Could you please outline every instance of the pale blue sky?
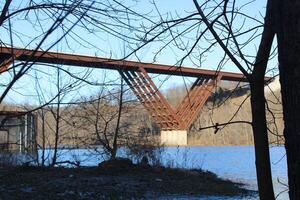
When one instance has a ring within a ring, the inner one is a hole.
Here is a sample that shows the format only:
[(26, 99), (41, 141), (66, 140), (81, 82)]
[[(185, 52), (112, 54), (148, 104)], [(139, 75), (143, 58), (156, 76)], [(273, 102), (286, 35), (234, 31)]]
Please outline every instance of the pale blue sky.
[[(55, 51), (60, 51), (92, 55), (103, 57), (121, 58), (131, 52), (130, 48), (136, 48), (134, 40), (127, 42), (121, 40), (98, 29), (94, 33), (90, 33), (79, 27), (73, 29), (73, 33), (69, 36), (67, 40), (63, 40), (57, 45), (50, 50)], [(40, 71), (31, 70), (29, 74), (21, 79), (7, 97), (6, 101), (18, 103), (29, 103), (36, 102), (36, 97), (37, 93), (33, 89), (35, 82), (32, 77), (36, 74), (39, 78), (41, 89), (46, 97), (51, 98), (55, 94), (54, 77), (55, 72), (47, 66), (33, 66)], [(30, 23), (26, 20), (16, 19), (11, 20), (13, 30), (18, 31), (18, 35), (13, 35), (14, 46), (34, 48), (39, 40), (40, 28), (33, 29), (37, 22), (34, 17), (29, 15), (29, 19), (33, 19)], [(171, 19), (171, 17), (184, 16), (196, 11), (192, 0), (157, 0), (156, 5), (163, 18)], [(223, 51), (216, 45), (214, 51), (207, 54), (200, 66), (196, 66), (195, 60), (186, 59), (182, 66), (195, 67), (199, 67), (207, 69), (216, 69), (221, 57), (223, 56)], [(149, 1), (140, 0), (140, 1), (127, 0), (123, 1), (124, 5), (130, 5), (131, 9), (146, 16), (147, 15), (154, 21), (158, 21), (159, 19), (155, 6)], [(155, 62), (158, 63), (174, 65), (181, 59), (185, 52), (177, 48), (173, 44), (166, 48), (155, 57)], [(160, 47), (164, 45), (165, 41), (151, 43), (133, 55), (128, 58), (131, 60), (137, 60), (137, 58), (144, 62), (153, 62), (154, 56)], [(264, 13), (266, 0), (256, 0), (243, 7), (240, 11), (262, 22)], [(169, 78), (165, 76), (156, 76), (155, 81), (159, 86), (163, 83), (162, 87), (163, 89), (177, 85), (183, 84), (182, 78), (175, 77)], [(86, 86), (78, 90), (72, 92), (69, 96), (73, 98), (77, 98), (82, 95), (87, 96), (93, 95), (99, 88)], [(259, 44), (259, 37), (254, 40), (247, 47), (243, 49), (244, 53), (251, 55), (255, 55), (256, 49)], [(244, 29), (248, 29), (259, 24), (259, 23), (252, 20), (246, 20), (236, 19), (235, 27), (239, 28), (241, 24), (245, 24)], [(100, 82), (103, 81), (103, 70), (93, 70), (89, 78), (91, 80)], [(42, 48), (48, 48), (53, 41), (58, 39), (63, 32), (60, 30), (51, 35), (44, 44)], [(1, 38), (4, 43), (10, 44), (9, 32), (4, 28), (0, 28), (0, 34)], [(151, 24), (146, 20), (136, 17), (130, 21), (131, 25), (137, 26)], [(181, 41), (185, 44), (191, 44), (196, 38), (195, 29)], [(42, 19), (40, 22), (45, 30), (51, 25), (45, 14), (40, 13), (38, 18)], [(115, 71), (106, 70), (106, 81), (118, 79), (118, 75)], [(222, 70), (239, 72), (231, 62), (227, 62)], [(125, 35), (133, 37), (140, 33), (132, 30), (118, 29)], [(83, 76), (85, 71), (79, 68), (75, 69), (69, 66), (63, 68)], [(1, 83), (9, 81), (9, 74), (3, 74), (1, 78)], [(28, 1), (15, 2), (14, 8), (23, 7), (21, 6)], [(199, 47), (206, 47), (210, 44), (201, 41)], [(178, 30), (182, 30), (192, 24), (186, 23), (185, 26), (179, 27)], [(68, 84), (70, 78), (66, 77), (62, 82)], [(251, 1), (236, 1), (242, 5)], [(239, 40), (241, 42), (247, 38), (240, 37)], [(194, 55), (197, 59), (197, 53), (202, 51), (199, 49)], [(65, 23), (64, 26), (70, 26), (70, 23)], [(110, 22), (107, 18), (103, 22)], [(74, 38), (80, 41), (80, 43), (76, 42)], [(120, 19), (125, 16), (120, 15)], [(116, 4), (116, 8), (120, 8)]]

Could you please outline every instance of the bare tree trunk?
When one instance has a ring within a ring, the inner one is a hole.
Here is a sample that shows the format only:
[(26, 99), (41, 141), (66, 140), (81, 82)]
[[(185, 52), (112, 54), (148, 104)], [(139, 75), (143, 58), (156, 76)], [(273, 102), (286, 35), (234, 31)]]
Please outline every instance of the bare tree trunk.
[(111, 159), (115, 159), (116, 158), (118, 143), (117, 145), (117, 140), (119, 136), (119, 130), (121, 117), (123, 104), (123, 79), (121, 76), (121, 86), (119, 99), (119, 103), (118, 114), (116, 127), (113, 139), (113, 142), (111, 154)]
[(271, 200), (275, 199), (272, 181), (270, 161), (269, 151), (268, 134), (266, 120), (264, 89), (264, 78), (273, 39), (275, 34), (273, 28), (274, 22), (272, 18), (273, 10), (273, 1), (268, 1), (266, 14), (264, 28), (261, 41), (254, 66), (252, 74), (249, 74), (246, 70), (222, 41), (211, 23), (207, 19), (197, 1), (198, 0), (193, 0), (194, 3), (203, 21), (223, 50), (231, 60), (248, 79), (250, 83), (251, 91), (252, 126), (253, 131), (256, 163), (256, 169), (258, 186), (260, 198), (262, 200)]
[(280, 78), (283, 108), (285, 145), (287, 158), (289, 186), (289, 195), (291, 200), (295, 200), (300, 198), (300, 80), (300, 13), (300, 1), (288, 0), (287, 1), (283, 1), (278, 5), (279, 13), (278, 20), (279, 25), (277, 33), (278, 45)]
[(6, 1), (1, 12), (0, 17), (0, 26), (2, 26), (4, 21), (5, 21), (7, 13), (8, 13), (9, 7), (12, 1), (13, 0), (6, 0)]
[(60, 100), (61, 102), (60, 93), (60, 71), (57, 67), (57, 93), (58, 91), (57, 97), (57, 101), (55, 117), (56, 124), (55, 129), (55, 138), (54, 151), (52, 159), (52, 165), (53, 167), (56, 163), (57, 159), (57, 152), (59, 136), (60, 118)]
[(41, 159), (42, 159), (41, 165), (44, 166), (45, 166), (45, 148), (46, 140), (45, 136), (46, 138), (45, 133), (45, 113), (43, 107), (41, 110), (42, 126), (42, 131), (41, 129), (42, 133), (42, 155)]
[(266, 108), (265, 104), (266, 102), (264, 94), (265, 74), (273, 40), (275, 35), (273, 13), (274, 15), (274, 0), (272, 1), (268, 1), (266, 14), (265, 19), (264, 28), (259, 48), (257, 54), (252, 74), (250, 79), (251, 97), (252, 123), (252, 127), (253, 131), (256, 162), (256, 169), (260, 199), (263, 200), (270, 200), (275, 199), (272, 181), (272, 177), (270, 161), (269, 148), (268, 133), (266, 117)]
[(255, 80), (250, 83), (251, 87), (251, 98), (252, 120), (252, 125), (254, 140), (254, 145), (255, 150), (257, 181), (259, 190), (260, 200), (270, 200), (275, 199), (274, 194), (272, 181), (270, 161), (269, 151), (268, 134), (266, 120), (265, 104), (264, 91), (264, 82)]

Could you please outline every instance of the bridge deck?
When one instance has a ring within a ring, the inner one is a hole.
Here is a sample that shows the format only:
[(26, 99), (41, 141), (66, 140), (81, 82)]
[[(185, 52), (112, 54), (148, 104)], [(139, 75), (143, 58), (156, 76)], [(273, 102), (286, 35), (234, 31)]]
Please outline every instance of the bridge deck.
[[(216, 71), (196, 68), (180, 67), (169, 65), (146, 63), (133, 61), (112, 59), (108, 58), (104, 58), (93, 56), (82, 55), (78, 54), (60, 53), (48, 51), (37, 50), (18, 48), (0, 47), (0, 60), (4, 60), (12, 57), (12, 54), (15, 60), (23, 61), (27, 61), (39, 63), (59, 64), (76, 66), (107, 69), (118, 70), (120, 69), (138, 71), (140, 67), (144, 68), (148, 73), (153, 73), (169, 75), (185, 76), (194, 77), (216, 77)], [(246, 82), (247, 81), (243, 74), (228, 72), (221, 71), (217, 74), (222, 76), (221, 80), (237, 81)]]

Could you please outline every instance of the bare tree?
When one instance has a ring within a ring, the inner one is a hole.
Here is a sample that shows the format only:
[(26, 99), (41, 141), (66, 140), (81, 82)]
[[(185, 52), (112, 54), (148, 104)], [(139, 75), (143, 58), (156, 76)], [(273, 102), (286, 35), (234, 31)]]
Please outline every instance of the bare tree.
[[(33, 54), (35, 54), (36, 50), (43, 49), (45, 53), (50, 50), (57, 49), (58, 44), (64, 44), (64, 50), (73, 51), (77, 49), (78, 45), (84, 49), (94, 48), (95, 52), (101, 52), (107, 57), (111, 56), (111, 50), (103, 50), (99, 44), (106, 38), (124, 41), (131, 43), (137, 40), (133, 37), (135, 31), (139, 31), (136, 27), (127, 22), (141, 18), (144, 16), (135, 12), (117, 1), (99, 1), (69, 0), (60, 2), (54, 1), (43, 0), (37, 1), (21, 2), (7, 1), (0, 4), (2, 11), (0, 17), (0, 30), (3, 35), (0, 39), (1, 46), (19, 46), (34, 49)], [(0, 103), (3, 100), (20, 78), (34, 70), (32, 66), (38, 62), (38, 58), (35, 60), (29, 59), (28, 61), (18, 62), (15, 56), (18, 56), (18, 52), (12, 52), (12, 56), (0, 58), (1, 66), (1, 72), (7, 72), (9, 78), (6, 81), (1, 87)], [(27, 26), (29, 30), (24, 31), (20, 34), (19, 30)], [(130, 34), (123, 34), (123, 29), (131, 30)], [(89, 35), (89, 37), (84, 37), (81, 35)]]
[(54, 150), (52, 158), (52, 162), (51, 165), (53, 166), (56, 164), (57, 160), (57, 155), (58, 145), (60, 133), (60, 121), (61, 115), (60, 111), (62, 98), (61, 97), (61, 74), (59, 69), (57, 67), (57, 74), (56, 78), (57, 80), (56, 84), (57, 90), (57, 97), (56, 108), (55, 112), (51, 108), (51, 114), (52, 112), (54, 119), (55, 117), (55, 129), (54, 146)]
[[(63, 24), (76, 10), (82, 1), (75, 1), (71, 3), (59, 4), (61, 3), (41, 2), (38, 4), (31, 0), (28, 4), (22, 5), (22, 7), (9, 13), (9, 8), (13, 6), (10, 1), (6, 1), (2, 11), (1, 18), (0, 22), (4, 29), (8, 28), (9, 38), (1, 38), (1, 46), (14, 46), (17, 42), (27, 43), (26, 46), (32, 44), (34, 41), (36, 44), (34, 48), (36, 50), (40, 49), (44, 45), (50, 40), (53, 33), (59, 28), (64, 27)], [(12, 73), (11, 78), (5, 86), (2, 93), (0, 97), (0, 102), (2, 102), (5, 97), (19, 79), (27, 73), (35, 62), (28, 63), (29, 61), (19, 63), (15, 63), (15, 59), (14, 54), (18, 52), (12, 52), (12, 56), (7, 58), (1, 58), (1, 71), (8, 71)], [(28, 17), (27, 23), (32, 25), (33, 29), (40, 30), (41, 35), (35, 36), (37, 37), (32, 40), (23, 41), (21, 38), (18, 31), (14, 30), (11, 23), (12, 19), (20, 17), (22, 18), (22, 14), (25, 14), (25, 18)], [(66, 31), (51, 44), (49, 48), (49, 45), (46, 51), (47, 51), (53, 47), (63, 39), (79, 22), (87, 11), (87, 10), (78, 15), (78, 19), (72, 23), (70, 27), (66, 28)], [(46, 16), (48, 16), (47, 20), (52, 23), (46, 25), (41, 23), (35, 23), (32, 21), (39, 21), (41, 17), (38, 11), (42, 12)], [(19, 41), (14, 40), (15, 37), (17, 37)]]
[(299, 53), (300, 36), (299, 21), (299, 2), (289, 0), (284, 2), (278, 1), (274, 1), (273, 10), (273, 17), (276, 22), (276, 31), (278, 47), (278, 54), (280, 77), (282, 99), (284, 122), (284, 129), (285, 145), (286, 149), (288, 170), (289, 188), (289, 196), (291, 200), (299, 199), (300, 195), (300, 150), (299, 146), (300, 142), (299, 125), (299, 113), (300, 109), (299, 94), (300, 89), (299, 82), (299, 69), (300, 64)]
[[(74, 51), (79, 46), (86, 49), (92, 48), (97, 52), (105, 53), (106, 56), (110, 56), (111, 51), (105, 51), (100, 47), (103, 45), (98, 45), (94, 42), (100, 39), (100, 44), (104, 38), (109, 37), (130, 43), (137, 40), (132, 36), (137, 29), (128, 22), (135, 19), (144, 18), (144, 16), (135, 12), (117, 1), (90, 1), (76, 0), (59, 2), (55, 1), (42, 0), (42, 1), (17, 2), (7, 1), (0, 4), (2, 10), (0, 18), (0, 30), (4, 37), (1, 37), (1, 46), (19, 46), (34, 49), (33, 57), (37, 50), (42, 49), (46, 52), (54, 49), (58, 49), (59, 45), (64, 45), (64, 50)], [(5, 78), (1, 80), (1, 88), (0, 103), (3, 102), (9, 93), (16, 91), (22, 95), (28, 95), (18, 87), (21, 81), (32, 76), (32, 72), (36, 72), (44, 75), (49, 73), (41, 67), (57, 69), (58, 74), (63, 74), (61, 78), (63, 80), (71, 78), (83, 85), (100, 85), (96, 82), (88, 80), (91, 71), (87, 70), (86, 76), (81, 76), (75, 71), (56, 66), (38, 64), (38, 58), (34, 60), (30, 59), (22, 62), (18, 61), (16, 57), (21, 52), (12, 52), (10, 57), (1, 57), (0, 60), (1, 65), (0, 70)], [(38, 96), (52, 96), (48, 98), (43, 98), (37, 106), (32, 106), (27, 112), (32, 112), (41, 109), (43, 118), (42, 123), (42, 128), (46, 123), (49, 129), (55, 132), (53, 166), (57, 159), (56, 155), (60, 140), (64, 134), (60, 127), (65, 125), (65, 116), (60, 116), (62, 112), (66, 110), (64, 106), (73, 104), (62, 100), (67, 90), (76, 90), (76, 83), (70, 83), (68, 88), (59, 87), (56, 94), (49, 94), (49, 91), (40, 89)], [(48, 120), (47, 115), (49, 109), (51, 111), (56, 122), (55, 128)], [(25, 31), (20, 34), (19, 29), (27, 26), (31, 31)], [(131, 34), (124, 34), (123, 30), (130, 30)], [(46, 146), (44, 137), (42, 144), (43, 150)], [(116, 146), (117, 140), (115, 138), (112, 146)], [(118, 116), (120, 121), (122, 104)], [(84, 33), (90, 37), (83, 37)], [(42, 162), (45, 161), (44, 153)], [(116, 130), (117, 134), (119, 129), (117, 126)], [(35, 63), (40, 65), (36, 68)], [(42, 88), (45, 85), (40, 84)], [(68, 99), (72, 99), (69, 95)]]
[[(197, 12), (193, 13), (188, 13), (186, 16), (169, 19), (163, 19), (163, 16), (158, 12), (160, 16), (160, 21), (145, 30), (145, 34), (140, 36), (143, 42), (133, 53), (137, 54), (137, 52), (149, 43), (154, 42), (162, 42), (164, 45), (156, 51), (160, 54), (168, 46), (174, 47), (184, 52), (180, 59), (178, 59), (177, 66), (180, 67), (188, 59), (195, 64), (199, 63), (203, 66), (203, 57), (212, 52), (214, 48), (219, 47), (215, 52), (223, 51), (223, 55), (220, 59), (216, 74), (225, 64), (229, 62), (235, 65), (244, 75), (250, 83), (251, 93), (252, 119), (251, 125), (253, 130), (255, 150), (257, 176), (260, 198), (263, 199), (275, 199), (272, 182), (269, 151), (268, 130), (266, 116), (266, 101), (264, 96), (265, 76), (269, 59), (274, 52), (272, 49), (272, 43), (275, 32), (273, 28), (274, 23), (272, 7), (272, 3), (268, 2), (264, 23), (241, 10), (249, 4), (239, 4), (235, 1), (205, 1), (201, 6), (197, 0), (193, 0)], [(260, 45), (255, 56), (250, 52), (246, 52), (247, 47), (253, 43), (259, 37), (261, 38)], [(244, 26), (247, 20), (254, 21), (252, 27)], [(238, 18), (242, 18), (241, 22)], [(261, 27), (263, 29), (260, 34)]]
[[(128, 123), (124, 123), (124, 119), (123, 114), (125, 114), (129, 111), (129, 107), (130, 107), (126, 101), (124, 106), (124, 95), (128, 91), (124, 88), (124, 84), (122, 79), (120, 79), (119, 87), (114, 87), (114, 89), (110, 87), (99, 87), (100, 90), (96, 96), (93, 96), (89, 99), (80, 99), (80, 102), (77, 106), (73, 107), (72, 115), (73, 123), (77, 129), (82, 131), (86, 140), (81, 141), (85, 146), (100, 145), (103, 149), (106, 154), (108, 154), (110, 159), (116, 159), (118, 149), (120, 144), (123, 143), (124, 145), (124, 135), (125, 131), (128, 127)], [(102, 152), (101, 148), (99, 152)]]
[[(0, 18), (0, 27), (5, 26), (10, 36), (5, 41), (1, 38), (2, 45), (14, 46), (15, 42), (12, 36), (19, 34), (12, 27), (10, 20), (13, 16), (25, 13), (34, 13), (34, 20), (30, 20), (30, 24), (38, 24), (41, 36), (28, 41), (25, 46), (35, 42), (34, 49), (38, 49), (45, 46), (47, 51), (71, 34), (78, 36), (75, 31), (73, 32), (74, 27), (80, 27), (95, 35), (99, 31), (103, 31), (128, 42), (128, 47), (132, 49), (131, 53), (123, 58), (127, 58), (132, 55), (138, 56), (138, 51), (151, 42), (162, 42), (163, 45), (159, 46), (153, 59), (155, 62), (157, 57), (167, 46), (172, 46), (184, 53), (176, 64), (180, 68), (188, 58), (193, 64), (202, 66), (204, 58), (217, 46), (221, 48), (216, 51), (223, 52), (216, 70), (216, 74), (226, 63), (231, 62), (243, 73), (250, 83), (251, 88), (252, 118), (252, 124), (255, 143), (256, 163), (259, 190), (261, 199), (274, 199), (270, 167), (268, 143), (268, 130), (266, 118), (266, 111), (264, 94), (263, 90), (265, 82), (264, 78), (275, 32), (273, 28), (274, 22), (272, 3), (268, 2), (265, 21), (261, 22), (254, 17), (242, 12), (242, 8), (247, 7), (247, 3), (238, 7), (236, 1), (206, 1), (201, 5), (195, 0), (193, 1), (197, 12), (189, 13), (183, 17), (164, 19), (157, 7), (158, 19), (157, 23), (143, 15), (138, 13), (116, 1), (94, 2), (87, 4), (82, 1), (68, 1), (61, 3), (46, 2), (38, 3), (32, 1), (24, 7), (15, 11), (9, 11), (11, 1), (5, 1)], [(11, 79), (5, 84), (3, 92), (0, 98), (0, 103), (18, 80), (32, 68), (32, 63), (26, 62), (16, 64), (13, 58), (1, 58), (1, 65), (6, 67), (8, 63), (13, 63), (11, 67), (3, 69), (12, 73)], [(258, 30), (263, 27), (261, 42), (256, 55), (249, 55), (244, 49), (260, 35)], [(45, 31), (36, 12), (40, 9), (52, 22)], [(62, 30), (62, 34), (48, 45), (43, 45), (46, 40), (58, 29)], [(148, 28), (143, 23), (139, 29), (130, 23), (136, 17), (143, 20), (150, 24)], [(80, 37), (74, 40), (91, 47), (97, 48), (96, 46)], [(133, 31), (130, 35), (123, 34), (118, 30), (126, 28)], [(122, 102), (119, 102), (119, 111), (117, 115), (117, 122), (121, 119)], [(246, 19), (254, 22), (253, 26), (249, 28), (244, 26)], [(108, 16), (114, 23), (104, 21)], [(65, 26), (62, 22), (70, 22), (69, 26)], [(103, 5), (106, 9), (98, 9)], [(238, 18), (243, 18), (239, 21), (235, 24)]]
[(118, 112), (116, 126), (115, 132), (113, 136), (113, 142), (112, 146), (111, 159), (115, 159), (117, 154), (118, 146), (118, 139), (120, 132), (120, 125), (122, 113), (123, 106), (123, 102), (124, 88), (123, 78), (121, 78), (120, 95), (119, 94), (118, 107)]

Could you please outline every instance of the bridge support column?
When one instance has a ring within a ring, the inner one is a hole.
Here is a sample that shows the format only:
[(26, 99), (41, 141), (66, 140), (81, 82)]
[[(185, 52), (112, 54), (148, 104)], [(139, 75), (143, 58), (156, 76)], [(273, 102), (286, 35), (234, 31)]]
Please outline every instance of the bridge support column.
[(162, 145), (171, 146), (186, 146), (187, 144), (187, 130), (165, 130), (161, 131), (161, 143)]

